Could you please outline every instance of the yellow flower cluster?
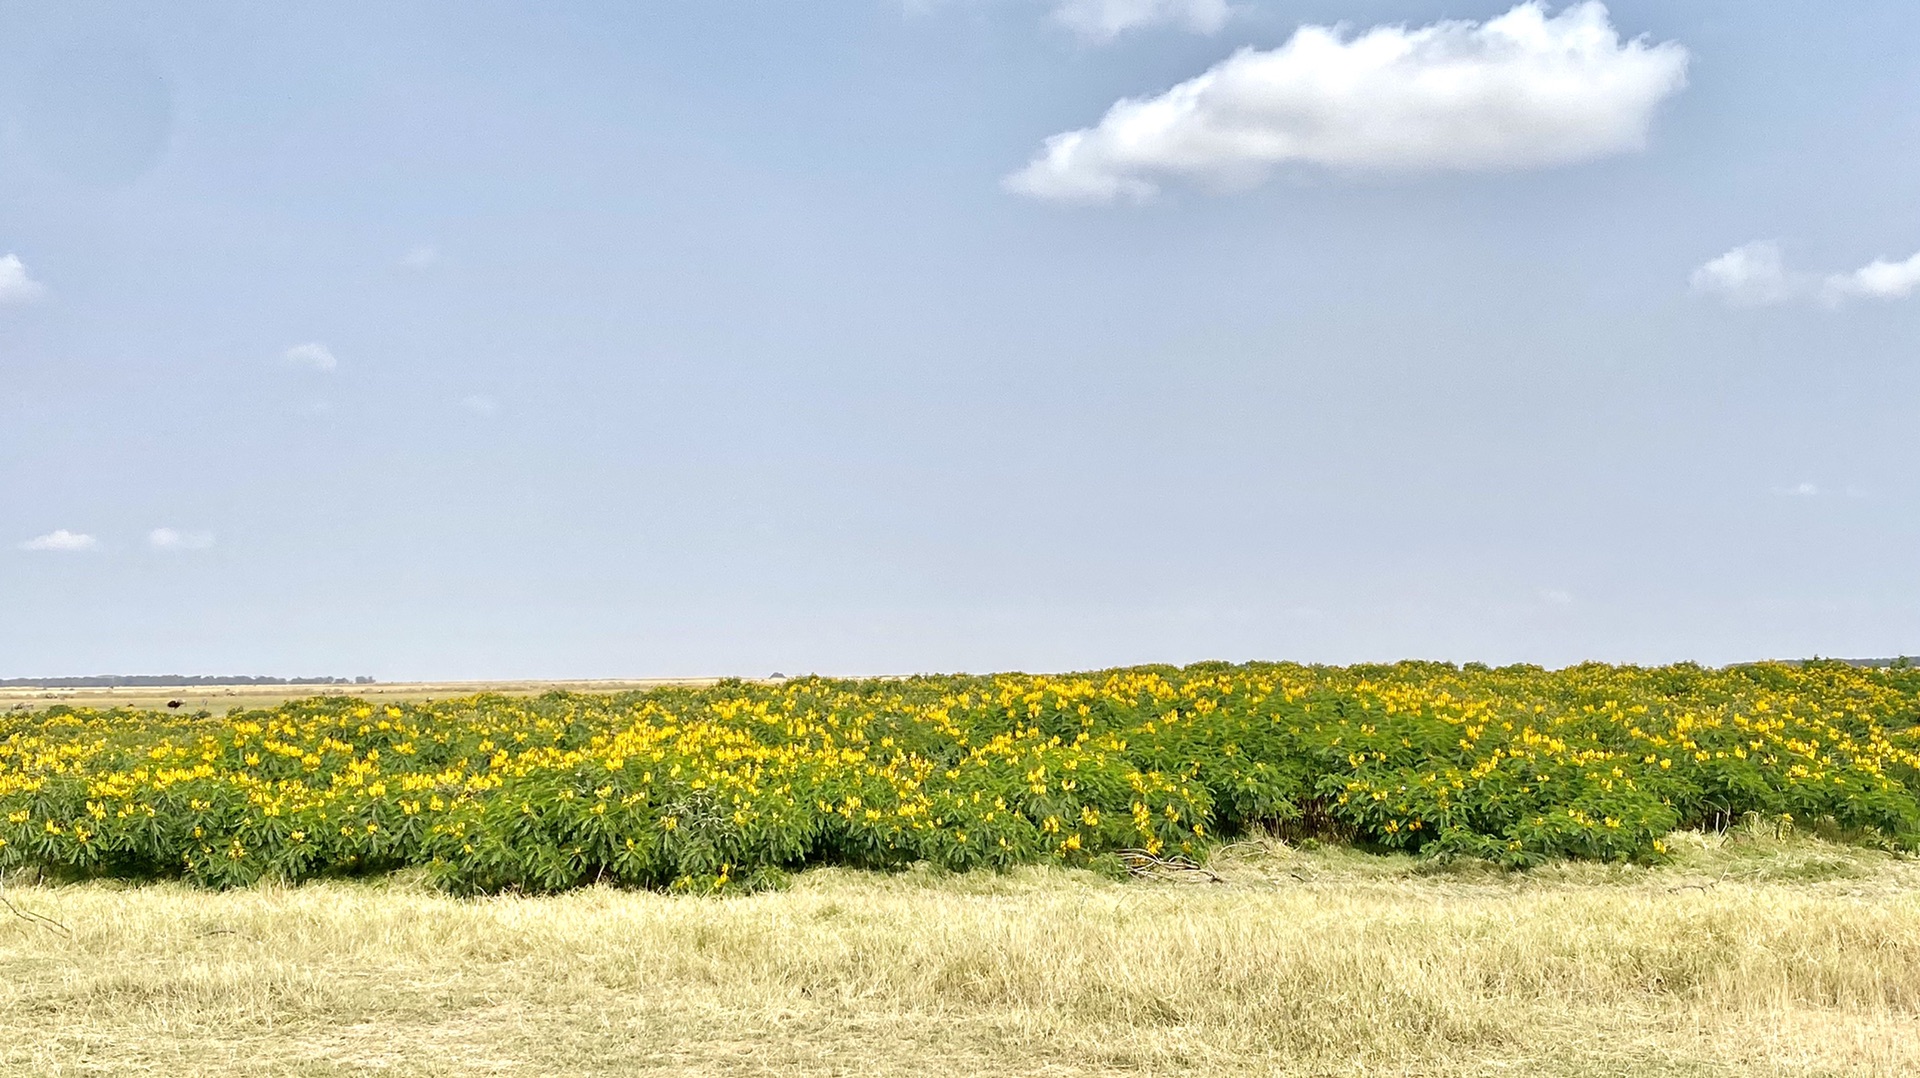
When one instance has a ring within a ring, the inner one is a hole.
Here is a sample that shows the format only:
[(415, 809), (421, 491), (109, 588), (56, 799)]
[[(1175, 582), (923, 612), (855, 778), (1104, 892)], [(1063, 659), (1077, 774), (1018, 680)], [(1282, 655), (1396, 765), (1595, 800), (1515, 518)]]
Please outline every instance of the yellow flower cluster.
[(32, 864), (56, 873), (184, 876), (214, 885), (421, 865), (456, 890), (555, 889), (597, 880), (694, 889), (764, 885), (789, 868), (820, 861), (889, 867), (921, 860), (958, 868), (1047, 860), (1099, 864), (1121, 849), (1184, 850), (1262, 822), (1370, 843), (1528, 864), (1543, 857), (1656, 858), (1667, 830), (1755, 813), (1824, 822), (1873, 840), (1912, 845), (1920, 832), (1913, 719), (1920, 711), (1920, 674), (1823, 664), (1734, 668), (1460, 668), (1438, 664), (1337, 668), (1268, 664), (1136, 668), (1081, 675), (794, 681), (616, 695), (483, 696), (389, 707), (324, 697), (220, 717), (58, 708), (0, 719), (0, 866)]

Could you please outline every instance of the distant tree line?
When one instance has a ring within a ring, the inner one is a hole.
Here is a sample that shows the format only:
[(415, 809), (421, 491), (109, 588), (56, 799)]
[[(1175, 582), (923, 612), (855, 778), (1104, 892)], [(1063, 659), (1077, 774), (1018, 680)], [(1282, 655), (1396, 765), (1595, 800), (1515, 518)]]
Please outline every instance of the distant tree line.
[(212, 685), (326, 685), (371, 684), (376, 680), (371, 677), (314, 677), (282, 678), (259, 676), (114, 675), (44, 678), (0, 678), (0, 687), (79, 688), (146, 687), (166, 687)]
[(1781, 664), (1797, 668), (1810, 661), (1838, 661), (1855, 667), (1873, 669), (1881, 668), (1908, 669), (1920, 663), (1916, 657), (1904, 655), (1890, 658), (1846, 659), (1826, 659), (1818, 656), (1813, 660), (1782, 660)]

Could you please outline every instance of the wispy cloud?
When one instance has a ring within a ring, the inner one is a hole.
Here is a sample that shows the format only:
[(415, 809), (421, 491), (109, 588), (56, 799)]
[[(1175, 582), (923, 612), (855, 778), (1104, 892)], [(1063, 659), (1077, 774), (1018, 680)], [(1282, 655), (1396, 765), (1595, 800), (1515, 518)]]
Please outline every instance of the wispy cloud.
[(1539, 599), (1549, 604), (1562, 606), (1573, 604), (1574, 598), (1571, 592), (1562, 589), (1548, 588), (1539, 590), (1536, 594)]
[(215, 538), (212, 532), (193, 532), (183, 531), (169, 527), (158, 527), (148, 533), (148, 544), (156, 549), (169, 550), (202, 550), (214, 546)]
[(500, 408), (498, 401), (491, 397), (477, 394), (465, 397), (460, 402), (462, 407), (473, 414), (484, 417), (490, 417), (496, 414)]
[[(1133, 31), (1159, 27), (1165, 27), (1208, 36), (1221, 30), (1239, 9), (1227, 0), (1041, 0), (1053, 22), (1071, 32), (1082, 41), (1091, 44), (1105, 44)], [(962, 0), (902, 0), (902, 8), (910, 15), (925, 15), (958, 7), (977, 7), (983, 5)]]
[(1800, 302), (1817, 302), (1833, 308), (1853, 299), (1892, 300), (1909, 297), (1920, 285), (1920, 253), (1901, 261), (1878, 259), (1853, 271), (1822, 276), (1789, 268), (1779, 242), (1766, 239), (1739, 246), (1695, 268), (1689, 282), (1693, 292), (1713, 296), (1734, 307), (1774, 306)]
[(1779, 243), (1768, 240), (1752, 242), (1730, 250), (1696, 268), (1690, 278), (1690, 286), (1696, 293), (1713, 295), (1732, 306), (1761, 306), (1787, 302), (1806, 293), (1810, 280), (1788, 270)]
[(1211, 35), (1221, 30), (1233, 14), (1233, 8), (1224, 0), (1054, 0), (1051, 18), (1088, 42), (1104, 43), (1132, 30), (1164, 25), (1176, 27), (1196, 34)]
[(1380, 25), (1355, 36), (1338, 27), (1306, 26), (1273, 50), (1243, 49), (1205, 72), (1155, 97), (1121, 99), (1096, 125), (1051, 136), (1032, 162), (1003, 181), (1011, 192), (1054, 201), (1094, 203), (1150, 199), (1167, 181), (1182, 180), (1215, 190), (1243, 189), (1261, 183), (1275, 168), (1295, 163), (1349, 173), (1400, 174), (1441, 171), (1506, 171), (1558, 166), (1643, 149), (1658, 105), (1685, 86), (1689, 52), (1676, 42), (1622, 41), (1601, 2), (1580, 3), (1550, 17), (1542, 5), (1530, 1), (1486, 22), (1446, 21), (1419, 28)]
[(72, 532), (66, 529), (58, 529), (52, 532), (33, 538), (19, 544), (20, 549), (30, 551), (53, 551), (72, 552), (97, 550), (100, 545), (96, 538), (88, 534)]
[(23, 261), (15, 254), (10, 253), (0, 258), (0, 305), (23, 305), (37, 302), (45, 297), (48, 291), (44, 285), (31, 278)]
[(284, 360), (291, 365), (304, 367), (323, 372), (330, 372), (336, 370), (339, 362), (329, 348), (319, 342), (309, 342), (290, 347), (283, 354)]
[(1820, 498), (1837, 496), (1856, 499), (1868, 496), (1867, 491), (1855, 486), (1848, 486), (1838, 489), (1824, 487), (1812, 482), (1802, 482), (1791, 486), (1774, 488), (1774, 492), (1777, 496), (1798, 498)]
[(401, 258), (401, 264), (406, 267), (416, 269), (423, 269), (433, 265), (439, 260), (440, 254), (436, 246), (426, 244), (411, 247)]

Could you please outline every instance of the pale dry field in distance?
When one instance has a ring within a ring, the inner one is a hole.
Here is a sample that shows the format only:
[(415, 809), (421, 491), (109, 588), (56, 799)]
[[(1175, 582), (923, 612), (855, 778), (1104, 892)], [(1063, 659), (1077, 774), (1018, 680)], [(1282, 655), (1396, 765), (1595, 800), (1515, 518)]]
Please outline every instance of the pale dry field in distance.
[(1749, 831), (1682, 837), (1678, 862), (1654, 869), (1568, 864), (1520, 875), (1259, 840), (1222, 849), (1210, 863), (1217, 878), (1120, 882), (1053, 868), (994, 874), (802, 872), (789, 890), (721, 899), (593, 889), (556, 896), (461, 900), (426, 891), (406, 877), (214, 893), (165, 884), (10, 885), (12, 904), (58, 921), (72, 935), (0, 913), (0, 1075), (942, 1075), (1908, 1075), (1920, 1073), (1920, 863), (1856, 848)]
[(205, 711), (218, 715), (232, 709), (270, 708), (286, 702), (316, 696), (354, 697), (375, 702), (425, 701), (494, 693), (511, 696), (531, 696), (553, 691), (609, 693), (652, 689), (667, 686), (704, 686), (716, 684), (717, 678), (663, 679), (529, 680), (347, 684), (65, 687), (0, 686), (0, 712), (13, 709), (36, 710), (56, 705), (108, 709), (117, 707), (164, 710), (170, 701), (179, 700), (185, 713)]

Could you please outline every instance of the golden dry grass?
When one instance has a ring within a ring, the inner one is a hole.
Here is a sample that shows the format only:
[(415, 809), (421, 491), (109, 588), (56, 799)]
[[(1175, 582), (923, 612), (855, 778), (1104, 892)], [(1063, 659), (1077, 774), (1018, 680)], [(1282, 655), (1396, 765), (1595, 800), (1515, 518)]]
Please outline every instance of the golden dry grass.
[(1251, 843), (1222, 851), (1213, 864), (1223, 883), (1117, 882), (1053, 869), (994, 875), (804, 873), (788, 891), (719, 900), (595, 889), (547, 898), (448, 899), (396, 880), (210, 893), (174, 886), (13, 886), (11, 900), (70, 926), (71, 939), (6, 916), (0, 932), (0, 1074), (403, 1075), (527, 1074), (992, 1075), (1898, 1075), (1920, 1073), (1920, 865), (1846, 847), (1748, 834), (1732, 841), (1694, 836), (1679, 864), (1656, 870), (1567, 865), (1518, 877), (1481, 869), (1437, 872), (1413, 860)]
[(128, 686), (55, 688), (27, 686), (0, 686), (0, 710), (38, 710), (57, 705), (103, 709), (117, 708), (164, 709), (169, 701), (180, 700), (186, 713), (203, 710), (221, 715), (233, 708), (250, 709), (275, 707), (288, 701), (317, 696), (351, 697), (377, 703), (415, 702), (492, 693), (510, 696), (533, 696), (552, 691), (581, 692), (627, 692), (671, 686), (703, 686), (715, 684), (714, 678), (658, 678), (554, 681), (528, 680), (439, 682), (404, 682), (360, 684)]

